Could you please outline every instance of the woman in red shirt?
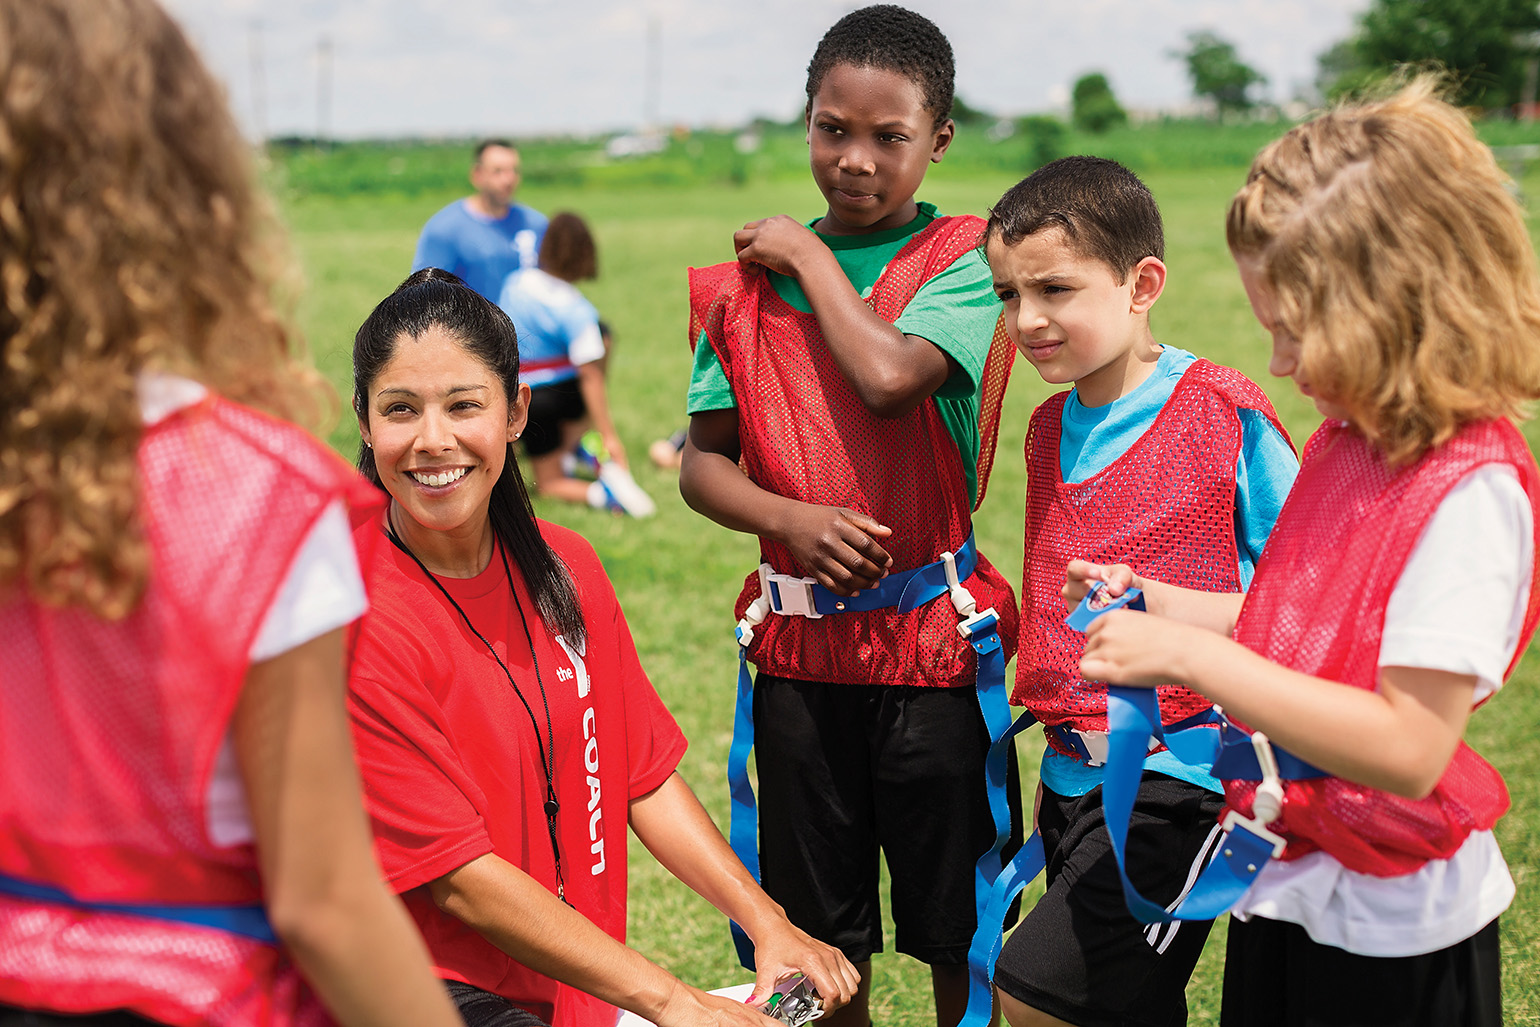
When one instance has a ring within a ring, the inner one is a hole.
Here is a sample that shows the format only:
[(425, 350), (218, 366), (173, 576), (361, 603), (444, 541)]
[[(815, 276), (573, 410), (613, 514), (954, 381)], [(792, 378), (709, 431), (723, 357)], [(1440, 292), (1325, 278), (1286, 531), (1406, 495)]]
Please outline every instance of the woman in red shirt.
[(470, 1023), (612, 1025), (621, 1006), (662, 1025), (766, 1023), (755, 1009), (687, 986), (624, 945), (627, 825), (670, 871), (744, 926), (757, 945), (759, 997), (783, 974), (803, 969), (832, 1006), (848, 999), (857, 984), (854, 969), (838, 952), (795, 929), (743, 868), (675, 768), (686, 742), (641, 669), (623, 614), (593, 550), (578, 535), (535, 519), (511, 450), (527, 419), (529, 388), (518, 384), (518, 348), (512, 323), (502, 311), (446, 272), (427, 268), (410, 277), (368, 317), (354, 340), (355, 404), (363, 441), (359, 468), (392, 497), (386, 516), (359, 531), (387, 537), (370, 568), (375, 601), (359, 637), (351, 684), (354, 731), (384, 870), (424, 932), (437, 969)]

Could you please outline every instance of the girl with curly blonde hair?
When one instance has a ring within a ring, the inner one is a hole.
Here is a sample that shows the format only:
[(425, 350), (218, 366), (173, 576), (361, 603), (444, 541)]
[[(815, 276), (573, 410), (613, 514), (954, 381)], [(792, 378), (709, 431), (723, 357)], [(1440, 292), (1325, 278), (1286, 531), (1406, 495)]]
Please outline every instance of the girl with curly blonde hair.
[(1142, 686), (1180, 679), (1213, 699), (1233, 721), (1305, 762), (1294, 778), (1268, 785), (1254, 767), (1221, 771), (1228, 807), (1273, 831), (1283, 846), (1231, 911), (1222, 1024), (1501, 1025), (1498, 919), (1516, 891), (1491, 829), (1510, 804), (1501, 776), (1461, 740), (1470, 712), (1499, 690), (1534, 633), (1540, 610), (1535, 588), (1540, 471), (1514, 422), (1540, 394), (1540, 278), (1522, 215), (1501, 172), (1463, 113), (1439, 99), (1437, 81), (1423, 76), (1386, 98), (1337, 109), (1293, 130), (1261, 152), (1229, 210), (1228, 239), (1254, 312), (1272, 338), (1272, 373), (1290, 377), (1326, 418), (1304, 449), (1301, 470), (1245, 597), (1205, 595), (1138, 578), (1126, 568), (1071, 564), (1065, 594), (1078, 602), (1092, 580), (1144, 587), (1149, 612), (1112, 611), (1091, 625), (1081, 671), (1089, 678)]
[(280, 418), (315, 418), (325, 396), (273, 302), (276, 234), (219, 87), (154, 0), (0, 0), (0, 810), (0, 813), (0, 1023), (139, 1022), (235, 1024), (384, 1023), (458, 1023), (403, 910), (380, 882), (351, 753), (344, 703), (343, 633), (366, 603), (349, 521), (378, 509), (370, 490), (314, 438)]

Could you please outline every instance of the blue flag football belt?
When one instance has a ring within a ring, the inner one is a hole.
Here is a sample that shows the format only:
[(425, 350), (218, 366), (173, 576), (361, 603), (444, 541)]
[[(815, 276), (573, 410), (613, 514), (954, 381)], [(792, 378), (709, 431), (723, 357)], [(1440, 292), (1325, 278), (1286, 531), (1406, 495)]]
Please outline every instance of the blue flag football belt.
[[(1265, 826), (1280, 817), (1284, 795), (1281, 781), (1324, 777), (1328, 774), (1272, 745), (1262, 732), (1248, 733), (1233, 725), (1216, 706), (1169, 726), (1162, 723), (1157, 692), (1153, 689), (1108, 685), (1103, 784), (1103, 810), (1121, 884), (1130, 913), (1143, 923), (1213, 919), (1233, 906), (1265, 866), (1284, 851), (1285, 840)], [(1258, 781), (1251, 818), (1231, 809), (1222, 822), (1224, 835), (1218, 852), (1183, 897), (1168, 910), (1140, 896), (1127, 875), (1125, 861), (1128, 826), (1148, 752), (1162, 744), (1188, 766), (1209, 766), (1220, 779)], [(1114, 599), (1100, 583), (1092, 588), (1065, 622), (1082, 632), (1099, 615), (1116, 608), (1145, 609), (1140, 590), (1132, 588)], [(1090, 751), (1089, 742), (1101, 743), (1100, 733), (1072, 731), (1061, 725), (1049, 729), (1060, 742), (1081, 755)]]
[[(1144, 923), (1213, 919), (1231, 908), (1270, 860), (1282, 855), (1286, 841), (1265, 826), (1281, 816), (1283, 796), (1282, 781), (1325, 777), (1330, 775), (1270, 743), (1263, 732), (1248, 733), (1235, 726), (1216, 707), (1169, 727), (1162, 726), (1158, 697), (1153, 689), (1108, 685), (1108, 753), (1102, 788), (1104, 813), (1123, 891), (1132, 916)], [(1191, 766), (1212, 766), (1212, 773), (1221, 779), (1259, 781), (1250, 818), (1231, 810), (1221, 822), (1225, 833), (1218, 852), (1175, 908), (1167, 909), (1146, 900), (1132, 884), (1124, 868), (1128, 827), (1151, 738), (1160, 740), (1180, 760)]]
[(93, 901), (79, 899), (56, 887), (0, 874), (0, 894), (27, 900), (50, 903), (93, 912), (137, 916), (217, 929), (272, 945), (278, 943), (262, 905), (244, 906), (128, 903)]
[[(991, 608), (980, 612), (962, 581), (973, 575), (978, 561), (972, 533), (960, 549), (918, 569), (892, 574), (854, 598), (838, 596), (811, 579), (776, 573), (765, 563), (760, 568), (761, 593), (738, 624), (739, 664), (734, 732), (727, 766), (731, 803), (729, 839), (735, 852), (757, 881), (760, 877), (755, 798), (747, 771), (754, 737), (752, 682), (746, 655), (756, 627), (772, 614), (804, 616), (813, 619), (834, 614), (892, 608), (903, 614), (947, 594), (959, 617), (958, 631), (977, 654), (976, 691), (991, 743), (986, 759), (987, 794), (996, 834), (992, 847), (977, 862), (975, 876), (977, 927), (969, 955), (970, 979), (968, 1006), (961, 1027), (984, 1027), (992, 1011), (991, 974), (1001, 946), (1001, 925), (1012, 899), (1043, 868), (1042, 846), (1035, 833), (1008, 864), (1002, 865), (1003, 850), (1009, 841), (1011, 818), (1005, 787), (1013, 737), (1035, 721), (1025, 714), (1012, 725), (1005, 683), (1005, 655), (998, 633), (998, 614)], [(733, 938), (742, 966), (754, 970), (752, 944), (737, 923), (731, 924)]]
[[(1270, 743), (1262, 732), (1245, 733), (1213, 707), (1169, 726), (1162, 724), (1155, 690), (1108, 685), (1108, 732), (1081, 732), (1059, 724), (1044, 729), (1093, 767), (1105, 763), (1103, 790), (1104, 813), (1120, 879), (1131, 914), (1144, 923), (1213, 919), (1233, 906), (1269, 860), (1281, 855), (1286, 842), (1265, 826), (1280, 816), (1283, 794), (1281, 782), (1329, 775)], [(728, 769), (731, 798), (730, 843), (746, 867), (759, 880), (756, 803), (748, 775), (748, 758), (753, 745), (752, 684), (746, 653), (758, 624), (772, 613), (817, 618), (834, 613), (892, 608), (904, 613), (948, 593), (961, 620), (957, 629), (978, 654), (976, 686), (980, 708), (991, 742), (985, 761), (986, 789), (996, 832), (994, 844), (975, 864), (976, 928), (967, 957), (970, 977), (967, 1008), (957, 1027), (985, 1027), (993, 1012), (992, 973), (1003, 943), (1002, 923), (1013, 900), (1045, 867), (1041, 838), (1034, 831), (1008, 863), (1002, 858), (1011, 828), (1005, 788), (1014, 738), (1037, 721), (1025, 710), (1012, 722), (995, 610), (979, 611), (961, 580), (972, 575), (978, 557), (972, 534), (960, 550), (924, 567), (890, 576), (857, 597), (838, 597), (810, 579), (777, 574), (767, 565), (760, 566), (761, 592), (738, 625), (739, 667), (735, 724)], [(1128, 826), (1147, 755), (1162, 744), (1188, 765), (1209, 766), (1220, 779), (1259, 781), (1252, 818), (1226, 814), (1221, 848), (1182, 899), (1169, 910), (1144, 899), (1128, 879), (1125, 860)], [(744, 968), (754, 969), (752, 944), (735, 922), (731, 930)], [(1090, 594), (1068, 620), (1079, 630), (1104, 609), (1089, 610)], [(1136, 589), (1106, 608), (1144, 608)]]

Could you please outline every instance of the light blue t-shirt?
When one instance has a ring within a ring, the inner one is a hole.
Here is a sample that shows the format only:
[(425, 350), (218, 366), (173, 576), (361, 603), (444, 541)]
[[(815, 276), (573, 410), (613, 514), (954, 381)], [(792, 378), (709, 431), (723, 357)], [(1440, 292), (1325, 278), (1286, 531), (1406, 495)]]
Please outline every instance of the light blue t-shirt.
[[(1081, 482), (1097, 474), (1123, 455), (1150, 427), (1171, 396), (1179, 380), (1197, 358), (1192, 353), (1166, 345), (1149, 377), (1129, 394), (1101, 407), (1085, 407), (1073, 389), (1062, 410), (1060, 445), (1060, 471), (1065, 483)], [(1242, 590), (1247, 589), (1259, 557), (1298, 472), (1298, 461), (1290, 445), (1261, 412), (1243, 408), (1238, 410), (1243, 435), (1236, 473), (1235, 520), (1238, 571)], [(1048, 748), (1041, 765), (1041, 776), (1044, 786), (1064, 796), (1084, 795), (1102, 782), (1104, 767), (1092, 767)], [(1219, 792), (1220, 783), (1204, 768), (1188, 766), (1168, 751), (1149, 755), (1145, 768)]]
[(597, 310), (575, 286), (538, 268), (532, 268), (510, 274), (501, 291), (497, 302), (515, 323), (520, 361), (520, 382), (534, 388), (551, 385), (576, 377), (578, 366), (602, 358), (605, 353)]
[(499, 219), (487, 218), (470, 209), (463, 198), (442, 209), (431, 217), (422, 230), (413, 259), (412, 271), (434, 266), (452, 272), (489, 300), (496, 302), (507, 276), (523, 267), (534, 267), (537, 263), (539, 247), (548, 223), (546, 216), (526, 206), (512, 203), (507, 215)]

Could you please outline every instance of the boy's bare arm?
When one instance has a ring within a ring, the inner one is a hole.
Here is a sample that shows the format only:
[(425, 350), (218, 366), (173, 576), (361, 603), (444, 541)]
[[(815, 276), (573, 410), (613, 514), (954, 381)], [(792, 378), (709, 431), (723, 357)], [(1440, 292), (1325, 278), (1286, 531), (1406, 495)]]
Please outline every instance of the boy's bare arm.
[(847, 596), (871, 586), (887, 574), (893, 560), (877, 540), (891, 534), (891, 530), (865, 515), (849, 509), (809, 504), (763, 490), (746, 476), (739, 467), (738, 416), (736, 409), (701, 412), (691, 416), (690, 431), (682, 456), (679, 490), (689, 506), (726, 527), (771, 539), (786, 545), (810, 575), (834, 593)]
[(909, 413), (944, 384), (957, 367), (954, 360), (925, 338), (907, 335), (875, 313), (858, 295), (831, 252), (814, 233), (787, 215), (752, 222), (734, 234), (734, 245), (740, 263), (756, 263), (796, 279), (809, 300), (829, 350), (841, 372), (866, 408), (879, 417), (897, 417)]

